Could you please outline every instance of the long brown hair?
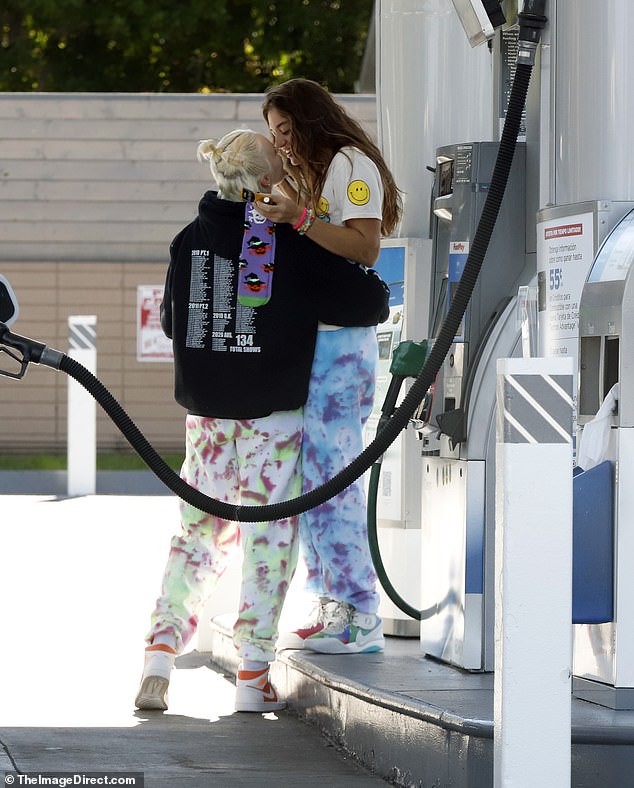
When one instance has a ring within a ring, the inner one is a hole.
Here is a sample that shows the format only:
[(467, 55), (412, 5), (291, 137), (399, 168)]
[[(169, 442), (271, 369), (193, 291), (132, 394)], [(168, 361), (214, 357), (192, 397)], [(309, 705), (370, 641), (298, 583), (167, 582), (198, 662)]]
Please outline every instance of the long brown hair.
[(381, 232), (385, 236), (389, 236), (398, 224), (402, 211), (402, 202), (400, 192), (388, 167), (379, 149), (357, 121), (350, 117), (346, 112), (322, 86), (311, 80), (295, 78), (266, 90), (262, 107), (264, 118), (268, 124), (268, 114), (273, 108), (288, 118), (291, 128), (293, 149), (301, 163), (297, 166), (287, 163), (287, 169), (299, 188), (298, 200), (303, 198), (316, 207), (322, 191), (328, 168), (335, 154), (343, 147), (350, 146), (357, 148), (371, 159), (378, 168), (384, 191)]

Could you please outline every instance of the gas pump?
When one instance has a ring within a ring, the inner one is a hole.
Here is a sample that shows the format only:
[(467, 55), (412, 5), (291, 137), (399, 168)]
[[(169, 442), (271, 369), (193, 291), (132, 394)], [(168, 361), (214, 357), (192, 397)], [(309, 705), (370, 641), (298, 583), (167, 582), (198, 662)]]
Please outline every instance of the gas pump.
[[(534, 154), (527, 169), (527, 149), (516, 142), (527, 135), (521, 108), (512, 97), (527, 64), (532, 66), (540, 31), (544, 27), (543, 3), (526, 2), (521, 12), (510, 6), (509, 24), (494, 42), (495, 29), (506, 22), (499, 3), (476, 0), (442, 0), (434, 4), (391, 5), (377, 2), (377, 29), (381, 32), (377, 66), (381, 141), (397, 180), (405, 192), (404, 235), (432, 238), (431, 277), (414, 293), (406, 277), (406, 297), (430, 309), (430, 326), (414, 338), (429, 340), (434, 358), (450, 343), (450, 350), (413, 421), (419, 440), (414, 462), (421, 515), (421, 646), (427, 654), (474, 670), (493, 668), (493, 612), (494, 446), (495, 358), (520, 354), (521, 337), (516, 315), (517, 288), (529, 284), (528, 255), (534, 255), (534, 217), (538, 206)], [(496, 154), (504, 147), (504, 164), (511, 168), (504, 202), (490, 241), (486, 262), (462, 321), (448, 333), (441, 326), (470, 280), (468, 258), (484, 258), (476, 227), (488, 194), (493, 194), (500, 184), (491, 173)], [(432, 205), (420, 196), (428, 170), (434, 170)], [(506, 124), (513, 117), (512, 140)], [(407, 166), (398, 167), (403, 156)]]
[(537, 217), (537, 285), (539, 354), (546, 357), (555, 356), (571, 356), (574, 362), (573, 389), (573, 439), (576, 428), (578, 400), (577, 374), (579, 367), (579, 313), (581, 296), (589, 272), (598, 250), (615, 226), (634, 206), (634, 202), (622, 201), (598, 200), (554, 207), (541, 210)]
[[(634, 580), (631, 569), (634, 558), (634, 532), (631, 526), (634, 515), (634, 490), (630, 478), (634, 454), (634, 402), (632, 396), (634, 379), (634, 210), (629, 210), (606, 238), (595, 258), (582, 291), (579, 312), (579, 379), (578, 420), (582, 439), (584, 430), (614, 386), (618, 384), (617, 406), (608, 420), (605, 458), (613, 467), (613, 485), (604, 485), (592, 526), (595, 531), (600, 527), (609, 530), (613, 553), (605, 559), (609, 564), (611, 614), (590, 623), (576, 623), (574, 629), (573, 692), (579, 697), (616, 709), (634, 709)], [(605, 514), (613, 511), (613, 522), (606, 521)]]
[[(569, 356), (573, 358), (573, 437), (580, 436), (622, 374), (620, 338), (627, 329), (627, 317), (622, 308), (630, 257), (634, 254), (634, 201), (595, 200), (554, 207), (539, 211), (537, 227), (537, 287), (539, 354), (545, 356)], [(629, 433), (619, 432), (628, 424), (620, 410), (629, 408), (625, 399), (618, 398), (619, 414), (611, 419), (611, 428), (605, 437), (608, 450), (599, 467), (575, 467), (573, 485), (573, 571), (574, 695), (615, 708), (634, 708), (634, 674), (627, 665), (634, 655), (627, 638), (629, 599), (632, 591), (621, 562), (631, 560), (631, 549), (623, 525), (627, 504), (617, 470), (630, 460), (620, 450)], [(574, 454), (579, 455), (579, 441), (577, 437)]]
[[(486, 334), (516, 288), (526, 264), (525, 195), (525, 145), (519, 144), (516, 149), (505, 199), (492, 237), (487, 259), (452, 347), (447, 363), (442, 367), (436, 382), (430, 416), (437, 421), (441, 435), (446, 436), (454, 447), (466, 440), (465, 400), (469, 372), (473, 370), (476, 353), (480, 352)], [(430, 335), (434, 338), (448, 310), (461, 277), (486, 196), (498, 147), (497, 143), (481, 142), (447, 146), (438, 150), (433, 205), (434, 220), (433, 227), (434, 244), (431, 299), (434, 306)]]
[[(493, 561), (494, 541), (495, 359), (520, 355), (521, 337), (516, 315), (517, 287), (527, 284), (531, 274), (527, 264), (525, 180), (525, 145), (517, 144), (506, 193), (478, 283), (446, 359), (417, 417), (422, 456), (422, 609), (436, 611), (421, 620), (421, 648), (426, 653), (472, 671), (493, 669)], [(432, 314), (429, 333), (432, 343), (450, 306), (462, 273), (487, 193), (498, 145), (492, 141), (445, 146), (437, 152), (433, 205)]]

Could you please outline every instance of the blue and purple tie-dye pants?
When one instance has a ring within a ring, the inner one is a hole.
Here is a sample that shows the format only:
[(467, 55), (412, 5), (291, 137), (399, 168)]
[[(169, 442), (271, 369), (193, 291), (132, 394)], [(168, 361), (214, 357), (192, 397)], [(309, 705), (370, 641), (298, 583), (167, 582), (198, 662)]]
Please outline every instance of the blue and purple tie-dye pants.
[[(372, 410), (378, 354), (376, 329), (355, 327), (329, 331), (319, 331), (311, 377), (309, 398), (304, 410), (303, 492), (318, 487), (348, 465), (363, 449), (363, 428)], [(377, 577), (373, 567), (367, 536), (367, 509), (363, 478), (356, 481), (333, 499), (300, 516), (300, 544), (307, 571), (306, 587), (309, 592), (349, 603), (362, 612), (376, 614), (379, 602), (376, 586)]]

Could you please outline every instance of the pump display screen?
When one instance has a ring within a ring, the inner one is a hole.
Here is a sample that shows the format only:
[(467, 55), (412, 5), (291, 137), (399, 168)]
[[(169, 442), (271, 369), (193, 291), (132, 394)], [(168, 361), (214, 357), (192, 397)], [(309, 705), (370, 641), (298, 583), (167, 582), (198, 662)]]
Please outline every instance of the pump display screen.
[(438, 196), (442, 197), (452, 194), (453, 190), (454, 161), (452, 159), (444, 161), (438, 163), (438, 177), (439, 189)]

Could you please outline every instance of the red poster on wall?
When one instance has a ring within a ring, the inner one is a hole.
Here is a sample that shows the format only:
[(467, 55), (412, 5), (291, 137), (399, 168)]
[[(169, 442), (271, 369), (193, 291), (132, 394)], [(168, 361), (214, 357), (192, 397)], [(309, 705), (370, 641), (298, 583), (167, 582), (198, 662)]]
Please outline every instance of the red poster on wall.
[(160, 306), (163, 295), (163, 286), (139, 285), (137, 289), (137, 362), (169, 362), (173, 360), (172, 343), (163, 333), (160, 323)]

